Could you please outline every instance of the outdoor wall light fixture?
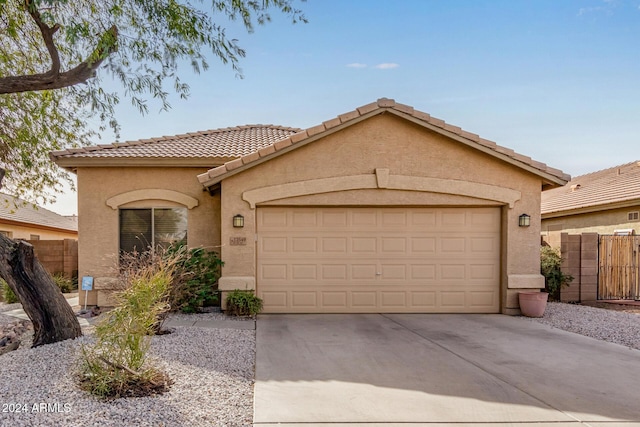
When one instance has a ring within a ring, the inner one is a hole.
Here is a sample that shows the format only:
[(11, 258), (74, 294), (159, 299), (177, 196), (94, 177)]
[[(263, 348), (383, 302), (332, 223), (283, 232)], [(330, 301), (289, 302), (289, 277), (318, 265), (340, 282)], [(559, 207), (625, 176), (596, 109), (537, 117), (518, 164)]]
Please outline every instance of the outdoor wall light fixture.
[(518, 223), (519, 227), (529, 227), (530, 225), (530, 215), (526, 214), (523, 214), (519, 216), (519, 221)]
[(238, 214), (233, 217), (233, 227), (236, 228), (243, 228), (244, 226), (244, 218), (242, 215)]

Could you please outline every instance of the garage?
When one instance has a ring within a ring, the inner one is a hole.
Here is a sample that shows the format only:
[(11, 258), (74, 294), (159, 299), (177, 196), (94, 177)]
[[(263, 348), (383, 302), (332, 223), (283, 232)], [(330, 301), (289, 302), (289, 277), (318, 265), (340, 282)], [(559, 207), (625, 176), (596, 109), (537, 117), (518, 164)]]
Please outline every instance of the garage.
[(223, 296), (236, 289), (254, 291), (264, 302), (264, 313), (490, 313), (519, 314), (518, 293), (544, 288), (544, 278), (540, 273), (540, 191), (567, 183), (565, 173), (407, 106), (385, 98), (338, 116), (198, 175), (198, 179), (220, 207), (221, 257), (225, 264), (218, 284)]
[(458, 313), (499, 313), (500, 279), (500, 207), (258, 207), (256, 218), (257, 242), (257, 268), (256, 287), (258, 295), (264, 300), (264, 313), (381, 313), (385, 312)]

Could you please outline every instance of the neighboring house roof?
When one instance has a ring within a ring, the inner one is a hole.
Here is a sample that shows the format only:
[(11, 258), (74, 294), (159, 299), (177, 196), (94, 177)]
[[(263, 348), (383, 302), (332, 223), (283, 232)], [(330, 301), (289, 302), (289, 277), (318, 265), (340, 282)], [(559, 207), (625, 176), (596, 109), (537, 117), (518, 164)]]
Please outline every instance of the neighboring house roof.
[(9, 223), (17, 225), (30, 226), (34, 226), (40, 228), (52, 229), (77, 233), (78, 227), (77, 221), (72, 218), (66, 217), (46, 209), (24, 201), (16, 197), (2, 193), (0, 193), (0, 223)]
[(72, 170), (79, 166), (121, 166), (125, 165), (194, 166), (211, 167), (259, 150), (300, 131), (302, 129), (273, 125), (247, 125), (155, 138), (63, 150), (50, 153), (50, 158), (60, 166)]
[(574, 178), (562, 187), (543, 192), (541, 206), (543, 218), (547, 218), (619, 208), (640, 204), (640, 160), (622, 165), (580, 176)]
[(397, 103), (391, 99), (382, 98), (375, 102), (363, 106), (318, 125), (294, 134), (273, 144), (212, 169), (206, 173), (198, 175), (199, 182), (207, 188), (215, 187), (222, 180), (239, 172), (314, 141), (318, 139), (379, 114), (390, 113), (403, 118), (431, 130), (526, 170), (541, 177), (546, 186), (554, 187), (559, 185), (563, 185), (571, 178), (560, 170), (548, 167), (546, 164), (535, 161), (530, 158), (516, 153), (512, 150), (482, 138), (475, 134), (467, 132), (458, 127), (446, 123), (442, 120), (432, 117), (428, 114), (415, 110), (409, 106)]

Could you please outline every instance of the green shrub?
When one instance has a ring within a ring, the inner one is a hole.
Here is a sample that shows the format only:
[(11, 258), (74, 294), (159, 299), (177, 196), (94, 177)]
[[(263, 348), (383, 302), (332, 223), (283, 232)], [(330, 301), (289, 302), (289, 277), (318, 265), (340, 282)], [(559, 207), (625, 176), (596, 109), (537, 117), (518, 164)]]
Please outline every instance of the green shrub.
[(64, 277), (63, 273), (55, 273), (52, 277), (57, 286), (59, 287), (62, 293), (69, 293), (77, 289), (77, 281), (75, 287), (73, 280), (69, 278)]
[(256, 315), (262, 310), (263, 302), (260, 298), (254, 295), (253, 291), (247, 290), (239, 290), (237, 289), (230, 292), (227, 296), (227, 311), (229, 315), (244, 316), (250, 316), (252, 317)]
[(200, 311), (202, 307), (208, 306), (219, 305), (219, 296), (217, 285), (223, 263), (216, 252), (200, 248), (187, 249), (183, 246), (173, 246), (167, 252), (168, 256), (178, 257), (176, 271), (174, 275), (175, 280), (172, 286), (170, 299), (172, 311), (181, 311), (185, 313), (195, 313)]
[(573, 279), (571, 275), (564, 274), (561, 270), (562, 259), (559, 250), (546, 246), (542, 246), (540, 251), (541, 261), (541, 273), (545, 278), (545, 287), (551, 299), (556, 300), (560, 300), (560, 292), (561, 288), (570, 284)]
[(92, 346), (82, 348), (83, 354), (80, 379), (82, 388), (99, 397), (110, 398), (150, 395), (165, 392), (171, 383), (167, 375), (148, 363), (147, 356), (151, 341), (151, 336), (156, 330), (160, 317), (168, 308), (168, 297), (175, 267), (175, 258), (166, 258), (149, 265), (143, 266), (136, 271), (129, 271), (125, 277), (127, 288), (116, 295), (117, 305), (97, 324), (95, 329), (96, 343)]
[(0, 278), (0, 292), (5, 303), (10, 304), (16, 303), (20, 302), (18, 297), (17, 296), (9, 286), (6, 282), (5, 280)]

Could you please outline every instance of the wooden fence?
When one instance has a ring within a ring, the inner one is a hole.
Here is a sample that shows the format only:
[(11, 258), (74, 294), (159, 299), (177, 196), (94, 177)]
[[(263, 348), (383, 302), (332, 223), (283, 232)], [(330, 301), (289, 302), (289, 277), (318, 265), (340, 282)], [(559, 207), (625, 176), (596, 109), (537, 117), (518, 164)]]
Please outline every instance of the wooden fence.
[(598, 299), (640, 299), (640, 236), (622, 236), (600, 235), (599, 241)]

